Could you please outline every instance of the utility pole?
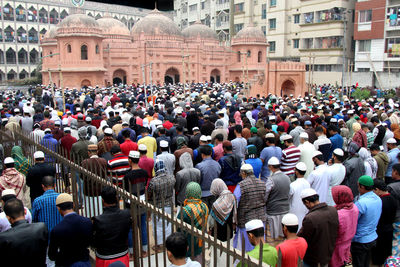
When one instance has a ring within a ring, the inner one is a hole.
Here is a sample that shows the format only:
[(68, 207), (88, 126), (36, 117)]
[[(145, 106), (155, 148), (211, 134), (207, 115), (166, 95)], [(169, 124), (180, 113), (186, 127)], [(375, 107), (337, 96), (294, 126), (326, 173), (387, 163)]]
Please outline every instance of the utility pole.
[(234, 9), (235, 7), (234, 0), (230, 0), (230, 4), (229, 21), (230, 25), (229, 29), (230, 43), (232, 43), (232, 40), (235, 33), (234, 32), (234, 15), (235, 11)]
[(342, 59), (342, 89), (340, 93), (340, 98), (342, 101), (343, 96), (344, 84), (345, 77), (346, 59), (345, 61), (346, 53), (346, 30), (347, 22), (346, 17), (347, 9), (343, 9), (342, 13), (343, 15), (343, 39), (342, 43), (343, 49), (342, 54), (343, 52)]
[(183, 51), (184, 52), (182, 48), (182, 65), (183, 80), (184, 92), (186, 92), (186, 76), (185, 61), (185, 57), (190, 57), (190, 55), (184, 55)]
[[(149, 65), (149, 70), (150, 86), (151, 93), (152, 103), (153, 101), (153, 93), (152, 88), (153, 90), (152, 74), (152, 64), (154, 63), (150, 62)], [(153, 104), (154, 106), (154, 103)]]
[(145, 68), (146, 65), (144, 64), (142, 64), (141, 68), (142, 68), (143, 84), (144, 90), (145, 100), (145, 104), (146, 108), (148, 106), (147, 97), (146, 83)]

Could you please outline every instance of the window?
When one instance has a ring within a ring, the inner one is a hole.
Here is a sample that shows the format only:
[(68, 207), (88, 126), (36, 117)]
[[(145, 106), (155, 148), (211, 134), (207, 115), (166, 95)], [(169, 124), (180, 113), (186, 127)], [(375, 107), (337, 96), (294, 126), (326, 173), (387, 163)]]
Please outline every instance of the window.
[(270, 7), (275, 7), (276, 5), (276, 0), (270, 0)]
[(303, 40), (303, 48), (306, 49), (312, 49), (313, 47), (313, 38), (306, 38), (304, 39)]
[(237, 52), (237, 58), (238, 62), (241, 62), (241, 52), (239, 52), (241, 51)]
[(99, 51), (99, 45), (96, 45), (95, 48), (95, 53), (97, 54), (101, 53)]
[(293, 39), (293, 48), (298, 49), (299, 47), (299, 39)]
[(314, 19), (314, 13), (312, 12), (308, 12), (310, 13), (305, 13), (304, 16), (304, 23), (308, 24), (309, 23), (313, 23)]
[(371, 40), (359, 40), (358, 43), (359, 44), (358, 48), (358, 52), (370, 52), (371, 48)]
[(299, 24), (300, 22), (300, 14), (296, 14), (292, 17), (294, 17), (294, 24)]
[(398, 18), (400, 15), (400, 6), (395, 6), (397, 7), (392, 7), (387, 9), (386, 20), (386, 25), (391, 26), (399, 26), (400, 24), (400, 20), (398, 20)]
[(251, 51), (249, 49), (247, 52), (247, 57), (251, 57)]
[(244, 3), (238, 3), (240, 4), (235, 4), (235, 13), (245, 12), (244, 11)]
[(343, 37), (341, 36), (333, 36), (331, 37), (325, 37), (315, 38), (315, 42), (314, 47), (316, 49), (323, 49), (336, 48), (340, 48), (342, 47), (342, 43)]
[(88, 60), (88, 50), (87, 45), (82, 45), (81, 48), (81, 60)]
[(258, 54), (258, 63), (261, 63), (262, 61), (262, 51), (259, 51)]
[(276, 46), (275, 47), (276, 42), (275, 41), (271, 41), (267, 43), (269, 43), (269, 52), (275, 52)]
[(269, 19), (269, 29), (276, 29), (276, 19)]
[(267, 9), (266, 4), (262, 4), (262, 12), (261, 17), (262, 19), (266, 19), (267, 15)]
[(201, 2), (201, 9), (204, 10), (205, 8), (205, 2)]
[(196, 12), (197, 10), (197, 4), (193, 4), (195, 5), (190, 5), (189, 7), (189, 11), (192, 12)]
[(72, 51), (71, 45), (69, 43), (67, 46), (67, 53), (71, 53)]
[(388, 53), (388, 57), (400, 57), (400, 38), (396, 37), (398, 38), (387, 38), (386, 41), (386, 48), (385, 52)]
[(240, 24), (235, 24), (235, 32), (237, 33), (238, 32), (243, 28), (244, 24), (242, 23)]
[(264, 34), (265, 36), (266, 34), (266, 26), (262, 26), (261, 28)]
[(362, 10), (360, 11), (359, 12), (359, 23), (366, 23), (371, 22), (372, 18), (372, 10)]

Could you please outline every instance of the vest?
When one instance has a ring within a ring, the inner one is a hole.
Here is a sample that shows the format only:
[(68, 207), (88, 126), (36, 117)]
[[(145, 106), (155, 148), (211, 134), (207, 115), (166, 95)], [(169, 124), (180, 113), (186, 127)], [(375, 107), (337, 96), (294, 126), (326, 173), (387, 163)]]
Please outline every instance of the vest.
[(374, 141), (374, 144), (376, 144), (380, 146), (383, 144), (383, 139), (385, 135), (386, 131), (385, 127), (381, 125), (380, 125), (377, 127), (378, 129), (379, 130), (377, 135)]
[(272, 175), (269, 179), (272, 179), (274, 186), (270, 192), (266, 206), (267, 214), (272, 216), (277, 215), (285, 214), (289, 212), (289, 199), (288, 201), (289, 196), (290, 184), (291, 182), (289, 177), (282, 172), (280, 172)]
[(265, 204), (265, 183), (259, 179), (252, 175), (243, 180), (239, 183), (241, 192), (241, 195), (238, 207), (238, 216), (237, 214), (239, 228), (244, 228), (246, 223), (251, 220), (255, 219), (259, 219), (264, 222), (266, 221)]

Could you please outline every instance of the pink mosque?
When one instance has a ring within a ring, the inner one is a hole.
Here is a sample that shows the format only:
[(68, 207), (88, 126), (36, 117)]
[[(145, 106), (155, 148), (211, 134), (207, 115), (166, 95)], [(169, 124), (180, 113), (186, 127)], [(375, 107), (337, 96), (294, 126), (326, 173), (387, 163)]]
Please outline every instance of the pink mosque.
[(253, 26), (248, 26), (237, 33), (229, 46), (220, 44), (214, 30), (200, 23), (196, 23), (181, 31), (172, 20), (156, 9), (135, 24), (131, 31), (121, 22), (111, 17), (106, 17), (96, 20), (84, 14), (73, 14), (68, 16), (55, 27), (46, 33), (42, 41), (42, 51), (43, 61), (42, 68), (43, 84), (54, 83), (61, 87), (100, 86), (109, 86), (113, 84), (151, 83), (156, 84), (185, 82), (201, 82), (208, 81), (219, 82), (240, 81), (248, 83), (251, 95), (271, 93), (277, 95), (303, 95), (306, 90), (304, 63), (269, 61), (267, 57), (267, 40), (260, 28)]

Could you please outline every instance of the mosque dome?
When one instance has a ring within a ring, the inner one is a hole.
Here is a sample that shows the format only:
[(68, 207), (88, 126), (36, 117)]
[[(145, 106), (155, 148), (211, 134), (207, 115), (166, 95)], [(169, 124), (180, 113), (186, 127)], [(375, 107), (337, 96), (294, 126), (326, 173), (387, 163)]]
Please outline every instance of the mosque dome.
[(104, 17), (97, 20), (97, 21), (100, 27), (103, 31), (103, 34), (108, 35), (123, 35), (130, 36), (130, 32), (126, 25), (120, 21), (111, 17)]
[(213, 39), (217, 40), (218, 38), (215, 32), (209, 27), (203, 24), (199, 21), (197, 21), (192, 25), (186, 28), (182, 31), (183, 36), (187, 38), (197, 38), (199, 35), (201, 39)]
[(251, 26), (248, 26), (239, 31), (234, 37), (234, 43), (236, 40), (236, 42), (240, 40), (241, 41), (257, 42), (261, 42), (266, 43), (266, 37), (263, 32), (259, 27), (253, 25), (249, 25)]
[(69, 27), (78, 27), (93, 28), (97, 28), (99, 27), (99, 23), (93, 18), (84, 14), (73, 14), (68, 16), (61, 21), (59, 25), (60, 28)]
[(180, 30), (176, 24), (169, 18), (156, 9), (151, 12), (145, 17), (141, 19), (136, 23), (132, 29), (131, 33), (138, 35), (142, 32), (147, 35), (161, 35), (178, 36), (182, 35)]

